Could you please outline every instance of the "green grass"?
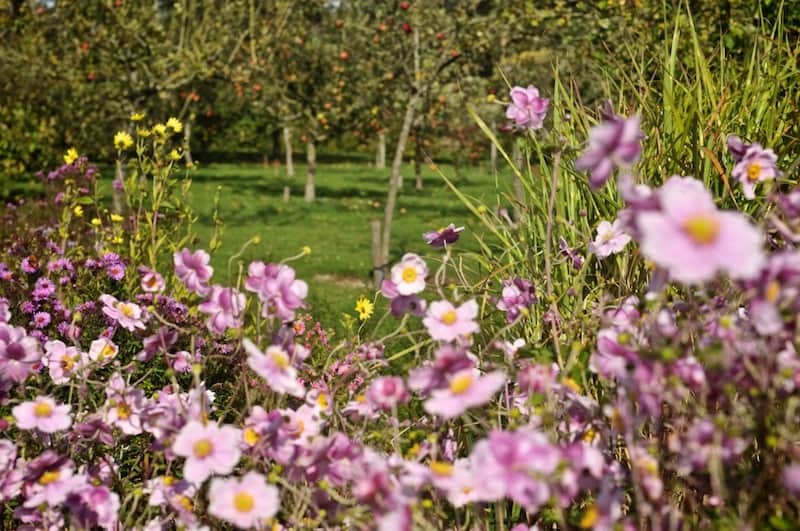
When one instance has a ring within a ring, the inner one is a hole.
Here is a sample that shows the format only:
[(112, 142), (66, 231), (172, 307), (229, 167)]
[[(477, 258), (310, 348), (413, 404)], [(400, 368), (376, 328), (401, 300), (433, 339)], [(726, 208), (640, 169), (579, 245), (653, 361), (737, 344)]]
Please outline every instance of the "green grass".
[[(317, 171), (316, 202), (308, 204), (303, 199), (305, 167), (300, 165), (293, 180), (287, 180), (282, 170), (255, 164), (215, 164), (203, 166), (194, 174), (190, 201), (199, 218), (196, 228), (199, 246), (207, 248), (213, 233), (213, 197), (219, 187), (219, 215), (223, 222), (222, 245), (214, 255), (213, 263), (220, 282), (235, 281), (240, 260), (245, 267), (251, 260), (278, 261), (300, 253), (303, 246), (311, 246), (312, 254), (291, 262), (300, 277), (310, 284), (309, 300), (316, 316), (327, 326), (334, 326), (344, 311), (352, 314), (355, 300), (361, 293), (369, 297), (373, 295), (370, 219), (382, 219), (389, 170), (379, 170), (366, 164), (340, 163), (320, 165)], [(450, 191), (437, 172), (426, 166), (423, 171), (424, 190), (415, 190), (411, 167), (404, 169), (405, 185), (400, 196), (393, 229), (390, 264), (396, 262), (405, 252), (415, 252), (434, 259), (442, 253), (429, 248), (420, 236), (424, 231), (441, 227), (451, 222), (468, 227), (458, 245), (469, 250), (478, 250), (475, 229), (482, 233), (484, 229), (471, 223), (472, 214)], [(462, 193), (489, 204), (495, 204), (497, 192), (510, 189), (510, 174), (501, 174), (496, 183), (488, 168), (466, 168), (457, 178), (452, 166), (439, 166), (442, 172), (457, 183)], [(248, 246), (232, 265), (232, 279), (227, 279), (228, 262), (253, 236), (261, 236), (261, 244)], [(288, 203), (283, 201), (283, 185), (291, 185), (291, 197)]]

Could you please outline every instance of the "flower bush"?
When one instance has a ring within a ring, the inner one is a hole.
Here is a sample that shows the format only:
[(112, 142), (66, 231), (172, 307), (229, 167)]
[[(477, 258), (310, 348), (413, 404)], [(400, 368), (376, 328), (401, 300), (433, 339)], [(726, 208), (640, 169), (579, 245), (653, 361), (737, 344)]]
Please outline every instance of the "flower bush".
[[(380, 291), (386, 301), (362, 298), (356, 304), (359, 319), (345, 338), (334, 341), (305, 302), (309, 288), (289, 264), (308, 251), (278, 263), (255, 261), (221, 273), (209, 264), (219, 242), (216, 233), (208, 250), (195, 247), (192, 213), (183, 199), (191, 181), (175, 158), (176, 119), (113, 139), (128, 176), (114, 183), (122, 211), (110, 212), (97, 192), (97, 169), (76, 153), (46, 177), (46, 197), (7, 205), (0, 238), (0, 520), (19, 529), (154, 529), (445, 528), (474, 529), (735, 527), (765, 523), (784, 528), (797, 520), (800, 491), (800, 359), (796, 351), (800, 280), (800, 254), (794, 249), (798, 194), (773, 181), (780, 177), (777, 154), (736, 138), (729, 142), (734, 175), (749, 199), (759, 193), (764, 207), (754, 215), (721, 209), (703, 182), (690, 177), (664, 176), (660, 187), (635, 175), (644, 140), (638, 116), (622, 117), (607, 108), (584, 154), (551, 152), (543, 270), (524, 279), (520, 260), (503, 267), (484, 255), (480, 280), (458, 248), (456, 225), (424, 234), (432, 259), (408, 252), (392, 268)], [(591, 174), (582, 184), (604, 194), (617, 168), (616, 188), (626, 205), (577, 247), (562, 238), (557, 252), (553, 247), (558, 172), (571, 163)], [(508, 116), (535, 142), (549, 104), (534, 87), (512, 89)], [(609, 261), (644, 256), (626, 271), (641, 280), (633, 292), (612, 287)], [(575, 305), (595, 256), (603, 261), (593, 285), (602, 292)], [(573, 283), (559, 296), (553, 284), (553, 268), (561, 268)], [(394, 330), (379, 335), (371, 314), (382, 311)], [(570, 320), (569, 307), (587, 311), (580, 324)], [(474, 210), (480, 220), (490, 219), (486, 208)]]

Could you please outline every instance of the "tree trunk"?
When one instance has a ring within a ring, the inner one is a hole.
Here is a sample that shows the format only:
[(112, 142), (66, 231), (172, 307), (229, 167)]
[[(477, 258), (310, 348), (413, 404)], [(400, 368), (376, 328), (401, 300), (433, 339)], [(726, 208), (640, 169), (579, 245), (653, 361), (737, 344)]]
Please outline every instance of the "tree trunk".
[[(516, 172), (512, 172), (512, 183), (515, 200), (514, 205), (514, 221), (519, 224), (522, 216), (521, 205), (525, 204), (526, 202), (525, 192), (522, 184)], [(527, 170), (523, 154), (518, 142), (515, 140), (512, 153), (512, 160), (521, 173)]]
[(386, 165), (386, 141), (385, 132), (382, 128), (378, 133), (378, 141), (376, 157), (376, 168), (381, 169), (385, 169)]
[(382, 262), (381, 266), (385, 266), (388, 262), (391, 234), (391, 226), (398, 192), (400, 185), (401, 169), (403, 160), (403, 156), (411, 127), (417, 106), (420, 100), (419, 94), (415, 93), (408, 103), (403, 123), (395, 151), (392, 168), (384, 214), (384, 219), (383, 232), (381, 240), (381, 256)]
[[(491, 172), (493, 177), (497, 177), (497, 173), (498, 151), (495, 142), (490, 142), (490, 158)], [(495, 119), (491, 123), (492, 132), (496, 134), (497, 129)]]
[(287, 125), (283, 129), (283, 136), (284, 144), (286, 155), (286, 172), (288, 177), (293, 177), (294, 175), (293, 157), (291, 135), (291, 130)]
[[(113, 202), (112, 206), (114, 213), (122, 215), (124, 211), (125, 200), (124, 193), (124, 187), (115, 185), (113, 188), (112, 198)], [(115, 181), (118, 181), (124, 184), (125, 178), (125, 168), (120, 159), (116, 160)]]
[(414, 165), (416, 189), (421, 190), (423, 189), (423, 183), (421, 174), (422, 156), (422, 147), (421, 128), (418, 127), (415, 133), (415, 142)]
[(313, 139), (309, 138), (306, 147), (307, 169), (307, 175), (304, 198), (306, 202), (313, 202), (315, 199), (315, 181), (314, 183), (316, 166), (316, 147)]
[(384, 271), (383, 264), (384, 263), (381, 256), (381, 223), (379, 219), (373, 219), (370, 221), (371, 233), (372, 253), (373, 279), (375, 285), (375, 289), (380, 289), (381, 284)]
[(193, 161), (190, 148), (191, 134), (191, 121), (187, 120), (184, 124), (184, 158), (187, 165), (191, 166), (193, 165)]

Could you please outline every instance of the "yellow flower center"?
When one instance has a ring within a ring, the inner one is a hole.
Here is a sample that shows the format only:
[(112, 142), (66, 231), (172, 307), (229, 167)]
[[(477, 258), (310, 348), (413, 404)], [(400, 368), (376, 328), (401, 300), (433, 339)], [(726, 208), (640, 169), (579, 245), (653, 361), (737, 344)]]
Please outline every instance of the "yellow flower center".
[(39, 484), (43, 485), (47, 485), (52, 483), (60, 479), (60, 471), (56, 470), (57, 471), (48, 471), (42, 474), (38, 481)]
[(457, 313), (453, 310), (449, 310), (443, 314), (441, 318), (442, 323), (449, 326), (454, 324), (457, 319)]
[(321, 409), (327, 409), (329, 404), (327, 395), (324, 393), (320, 393), (317, 398), (317, 403)]
[(184, 495), (177, 495), (176, 497), (178, 501), (179, 504), (183, 506), (185, 510), (189, 511), (193, 511), (193, 504), (191, 499)]
[(153, 288), (158, 284), (158, 280), (155, 276), (151, 276), (146, 282), (147, 287), (149, 288)]
[(270, 353), (272, 359), (276, 366), (277, 366), (281, 369), (286, 369), (289, 365), (289, 360), (287, 355), (282, 351), (278, 349), (272, 349)]
[(748, 166), (747, 171), (747, 178), (751, 181), (757, 181), (761, 174), (762, 168), (760, 164), (753, 162)]
[(211, 454), (213, 450), (213, 446), (212, 442), (208, 439), (200, 439), (194, 443), (193, 448), (194, 455), (199, 458), (204, 458)]
[(74, 368), (75, 362), (75, 358), (71, 356), (65, 356), (61, 361), (61, 365), (63, 370), (68, 372), (72, 370)]
[(454, 394), (461, 394), (465, 392), (470, 388), (473, 383), (473, 379), (472, 375), (468, 374), (463, 374), (455, 377), (450, 381), (449, 390)]
[(99, 359), (102, 360), (106, 358), (106, 357), (110, 357), (114, 355), (115, 352), (113, 347), (110, 343), (106, 343), (101, 350), (98, 356)]
[(403, 269), (402, 273), (402, 277), (403, 281), (407, 283), (411, 283), (415, 281), (417, 277), (417, 270), (413, 267), (410, 266)]
[(366, 402), (366, 398), (365, 395), (361, 394), (355, 397), (355, 401), (358, 403), (364, 403)]
[(439, 476), (452, 476), (453, 472), (453, 467), (450, 463), (438, 461), (432, 461), (429, 466), (433, 473)]
[(579, 526), (582, 528), (586, 529), (594, 527), (599, 515), (596, 505), (592, 504), (587, 509), (580, 521)]
[(765, 298), (768, 302), (772, 303), (776, 302), (779, 296), (780, 292), (780, 285), (776, 280), (772, 280), (768, 285), (765, 292)]
[(297, 428), (290, 434), (292, 438), (296, 439), (300, 438), (305, 428), (304, 423), (302, 420), (298, 419), (297, 424)]
[(239, 491), (234, 497), (234, 505), (235, 509), (239, 512), (243, 512), (247, 513), (253, 510), (254, 506), (254, 499), (252, 495), (244, 491)]
[(133, 306), (128, 304), (122, 303), (120, 303), (117, 308), (121, 311), (124, 316), (128, 318), (132, 318), (134, 314), (134, 310)]
[(720, 224), (718, 219), (711, 214), (697, 214), (688, 218), (683, 225), (684, 230), (695, 243), (702, 245), (706, 245), (714, 242), (718, 237), (720, 229)]
[(170, 486), (176, 483), (176, 478), (172, 476), (165, 476), (163, 479), (163, 484), (166, 486)]
[(49, 403), (45, 402), (38, 402), (34, 407), (34, 415), (37, 417), (49, 417), (53, 411), (53, 407)]
[(128, 419), (130, 417), (131, 411), (130, 407), (124, 404), (120, 404), (116, 409), (117, 409), (117, 415), (119, 419), (124, 420)]
[(258, 442), (260, 438), (256, 430), (252, 427), (247, 427), (244, 431), (243, 436), (244, 442), (250, 446), (254, 446)]

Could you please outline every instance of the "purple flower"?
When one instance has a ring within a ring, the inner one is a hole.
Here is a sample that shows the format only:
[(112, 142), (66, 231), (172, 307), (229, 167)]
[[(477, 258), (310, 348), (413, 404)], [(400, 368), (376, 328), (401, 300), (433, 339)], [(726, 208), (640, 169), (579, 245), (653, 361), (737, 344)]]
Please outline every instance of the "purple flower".
[(432, 231), (427, 232), (422, 235), (426, 243), (436, 248), (441, 248), (454, 243), (459, 239), (459, 233), (463, 231), (464, 227), (457, 227), (452, 223), (447, 226), (447, 227)]
[(386, 411), (391, 411), (400, 404), (406, 402), (409, 397), (403, 379), (399, 377), (383, 377), (374, 379), (366, 393), (366, 397), (370, 404)]
[(601, 221), (597, 229), (597, 236), (593, 243), (590, 244), (589, 251), (595, 253), (599, 259), (603, 259), (613, 254), (619, 253), (630, 241), (632, 238), (623, 231), (623, 223), (618, 219), (612, 224), (607, 221)]
[(138, 269), (142, 275), (141, 282), (141, 286), (142, 290), (148, 293), (158, 293), (164, 290), (165, 283), (163, 277), (158, 273), (143, 266)]
[(537, 299), (535, 293), (535, 289), (531, 281), (519, 278), (508, 280), (503, 280), (502, 298), (496, 303), (498, 309), (507, 313), (507, 319), (509, 323), (514, 321), (521, 315), (527, 311)]
[(559, 249), (562, 255), (570, 259), (572, 263), (573, 269), (579, 270), (583, 266), (584, 262), (584, 257), (571, 248), (568, 243), (563, 237), (559, 236)]
[(42, 312), (38, 312), (34, 315), (33, 319), (33, 323), (35, 327), (41, 329), (47, 327), (51, 321), (51, 317), (49, 313), (44, 311)]
[(614, 114), (607, 109), (602, 122), (598, 125), (591, 128), (589, 132), (589, 146), (575, 163), (575, 169), (582, 171), (590, 171), (590, 185), (594, 188), (599, 188), (608, 180), (615, 166), (626, 169), (633, 165), (639, 158), (641, 151), (640, 140), (645, 137), (640, 128), (640, 118), (637, 114), (626, 119)]
[(11, 313), (8, 300), (0, 297), (0, 323), (7, 323), (11, 318)]
[(34, 291), (32, 293), (33, 298), (40, 301), (49, 297), (55, 292), (55, 287), (53, 283), (48, 278), (44, 277), (40, 277), (36, 282)]
[(506, 117), (515, 122), (518, 127), (536, 130), (541, 128), (548, 109), (549, 99), (539, 97), (539, 90), (530, 84), (527, 88), (516, 86), (510, 90), (510, 97), (512, 101), (509, 105), (506, 111)]
[(640, 245), (644, 255), (658, 265), (666, 269), (674, 279), (686, 283), (699, 283), (710, 280), (719, 271), (727, 272), (731, 277), (739, 279), (753, 278), (759, 273), (765, 261), (761, 247), (763, 238), (760, 232), (743, 214), (736, 212), (717, 211), (711, 194), (698, 180), (673, 176), (658, 190), (662, 211), (647, 211), (637, 214), (637, 224), (642, 234)]
[(480, 377), (475, 369), (469, 369), (455, 374), (451, 377), (447, 388), (435, 390), (431, 393), (431, 397), (423, 404), (426, 412), (436, 415), (445, 419), (450, 419), (458, 416), (468, 409), (486, 404), (491, 398), (496, 393), (502, 388), (506, 381), (505, 373), (498, 371), (490, 373)]
[(107, 272), (110, 278), (114, 280), (118, 281), (124, 278), (126, 269), (123, 263), (116, 263), (108, 266), (107, 268)]
[(478, 331), (480, 327), (476, 321), (478, 314), (478, 306), (476, 300), (469, 300), (457, 308), (449, 302), (443, 301), (432, 302), (423, 322), (432, 338), (436, 340), (447, 341), (452, 341), (463, 338)]
[(747, 144), (742, 144), (738, 137), (730, 136), (728, 140), (729, 149), (736, 162), (731, 174), (733, 178), (741, 183), (744, 194), (747, 199), (754, 199), (756, 183), (777, 178), (782, 174), (777, 167), (777, 155), (770, 149), (764, 149), (759, 143)]
[(138, 361), (148, 361), (154, 357), (157, 353), (162, 352), (166, 353), (175, 343), (178, 338), (178, 331), (172, 328), (163, 326), (158, 329), (155, 335), (149, 336), (143, 340), (143, 350), (137, 354)]
[(229, 328), (239, 329), (242, 325), (241, 315), (245, 305), (246, 299), (245, 295), (230, 287), (224, 288), (219, 285), (213, 285), (208, 300), (198, 306), (199, 311), (209, 315), (207, 326), (211, 332), (221, 335)]
[(213, 268), (209, 265), (210, 257), (208, 253), (203, 250), (198, 250), (193, 253), (186, 248), (174, 253), (173, 258), (174, 266), (176, 275), (190, 291), (202, 296), (208, 295), (209, 289), (207, 284), (213, 273)]
[(31, 255), (31, 256), (24, 258), (21, 262), (21, 269), (26, 273), (31, 274), (36, 273), (39, 269), (39, 265), (38, 260), (35, 256)]
[(416, 295), (400, 295), (396, 286), (391, 280), (385, 279), (381, 285), (381, 294), (391, 301), (390, 306), (391, 313), (396, 317), (401, 317), (406, 313), (420, 317), (425, 314), (427, 303)]
[(294, 320), (296, 309), (303, 307), (303, 302), (308, 292), (308, 286), (304, 281), (296, 279), (294, 269), (286, 265), (273, 263), (265, 264), (261, 261), (251, 262), (248, 268), (248, 277), (245, 284), (247, 290), (256, 293), (263, 304), (263, 315), (267, 318), (275, 316), (282, 320)]
[(15, 327), (0, 322), (0, 375), (15, 382), (23, 382), (33, 370), (34, 366), (39, 362), (41, 355), (39, 348), (39, 343), (35, 338), (27, 336), (25, 330), (21, 327)]

